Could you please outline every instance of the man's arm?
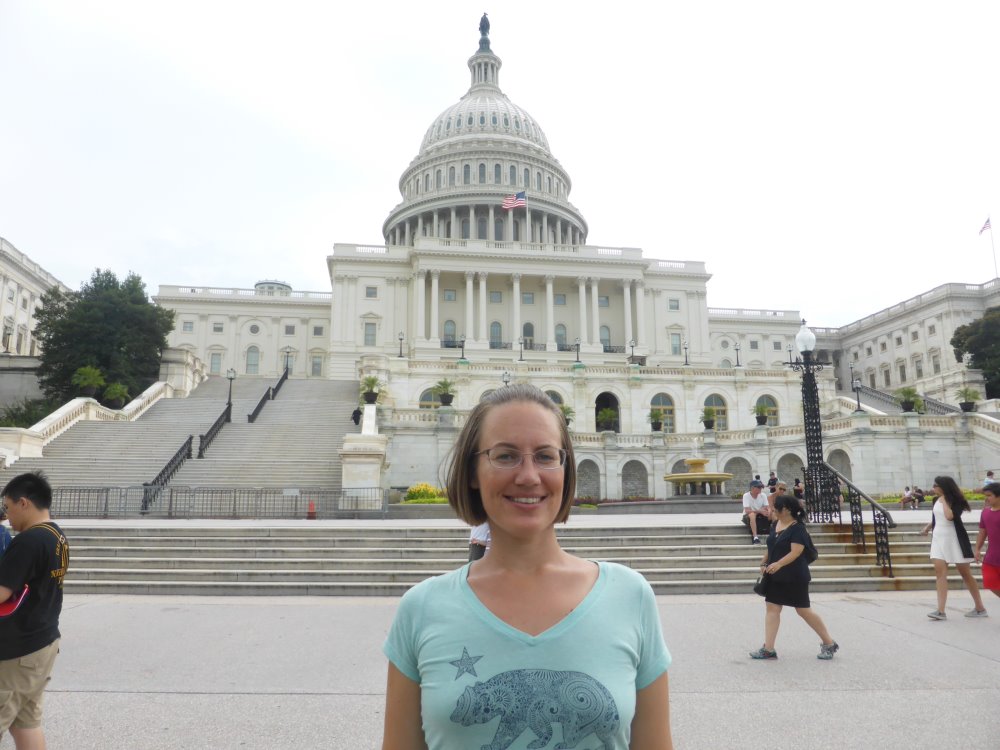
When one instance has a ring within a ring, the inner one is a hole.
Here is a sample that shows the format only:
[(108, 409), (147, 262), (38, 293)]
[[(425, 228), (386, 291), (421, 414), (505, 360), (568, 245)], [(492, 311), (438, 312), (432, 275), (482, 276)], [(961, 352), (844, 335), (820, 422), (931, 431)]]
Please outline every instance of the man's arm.
[(6, 601), (8, 599), (12, 596), (13, 592), (12, 590), (3, 586), (0, 586), (0, 602)]

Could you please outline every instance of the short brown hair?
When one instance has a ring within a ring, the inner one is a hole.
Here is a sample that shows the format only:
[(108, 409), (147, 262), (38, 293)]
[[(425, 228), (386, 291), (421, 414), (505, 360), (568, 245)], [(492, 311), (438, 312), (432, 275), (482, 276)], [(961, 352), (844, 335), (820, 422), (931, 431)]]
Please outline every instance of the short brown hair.
[(478, 525), (488, 520), (479, 490), (472, 487), (471, 482), (476, 470), (476, 461), (483, 421), (488, 413), (496, 407), (513, 403), (535, 403), (554, 414), (559, 428), (561, 445), (566, 452), (566, 460), (563, 467), (564, 481), (561, 503), (556, 522), (565, 522), (569, 515), (575, 493), (576, 475), (575, 455), (565, 419), (557, 405), (541, 390), (535, 386), (526, 384), (516, 384), (502, 387), (485, 396), (471, 411), (450, 455), (446, 484), (449, 503), (459, 517), (469, 525)]

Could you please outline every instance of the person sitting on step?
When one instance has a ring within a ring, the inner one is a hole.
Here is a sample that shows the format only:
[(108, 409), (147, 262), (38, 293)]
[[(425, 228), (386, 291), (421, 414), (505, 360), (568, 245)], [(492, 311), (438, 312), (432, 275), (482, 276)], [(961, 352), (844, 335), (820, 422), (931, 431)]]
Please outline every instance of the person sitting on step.
[(766, 496), (763, 492), (764, 483), (756, 479), (751, 482), (749, 491), (743, 495), (742, 501), (743, 505), (743, 514), (742, 521), (749, 529), (753, 544), (760, 544), (759, 534), (768, 532), (771, 520), (771, 509)]

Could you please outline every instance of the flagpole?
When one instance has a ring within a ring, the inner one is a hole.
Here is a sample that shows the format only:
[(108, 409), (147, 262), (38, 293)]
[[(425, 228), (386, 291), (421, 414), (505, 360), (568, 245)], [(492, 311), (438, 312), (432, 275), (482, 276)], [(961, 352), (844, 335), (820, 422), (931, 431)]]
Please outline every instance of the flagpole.
[(991, 248), (992, 248), (994, 264), (995, 272), (995, 278), (1000, 278), (1000, 274), (997, 270), (997, 261), (995, 248), (993, 236), (992, 225), (990, 225)]

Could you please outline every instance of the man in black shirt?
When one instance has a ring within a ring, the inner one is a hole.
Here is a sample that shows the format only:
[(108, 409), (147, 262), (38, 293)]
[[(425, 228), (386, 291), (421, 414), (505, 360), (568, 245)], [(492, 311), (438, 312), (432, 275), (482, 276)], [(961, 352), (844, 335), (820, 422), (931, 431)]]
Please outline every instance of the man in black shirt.
[(3, 505), (13, 529), (17, 533), (0, 562), (0, 603), (20, 596), (27, 585), (27, 594), (14, 611), (0, 618), (0, 716), (0, 734), (9, 729), (18, 750), (36, 750), (46, 747), (41, 724), (43, 695), (57, 654), (60, 635), (58, 625), (62, 604), (63, 579), (69, 563), (69, 546), (61, 530), (50, 518), (52, 488), (41, 474), (29, 473), (16, 476), (2, 490)]

